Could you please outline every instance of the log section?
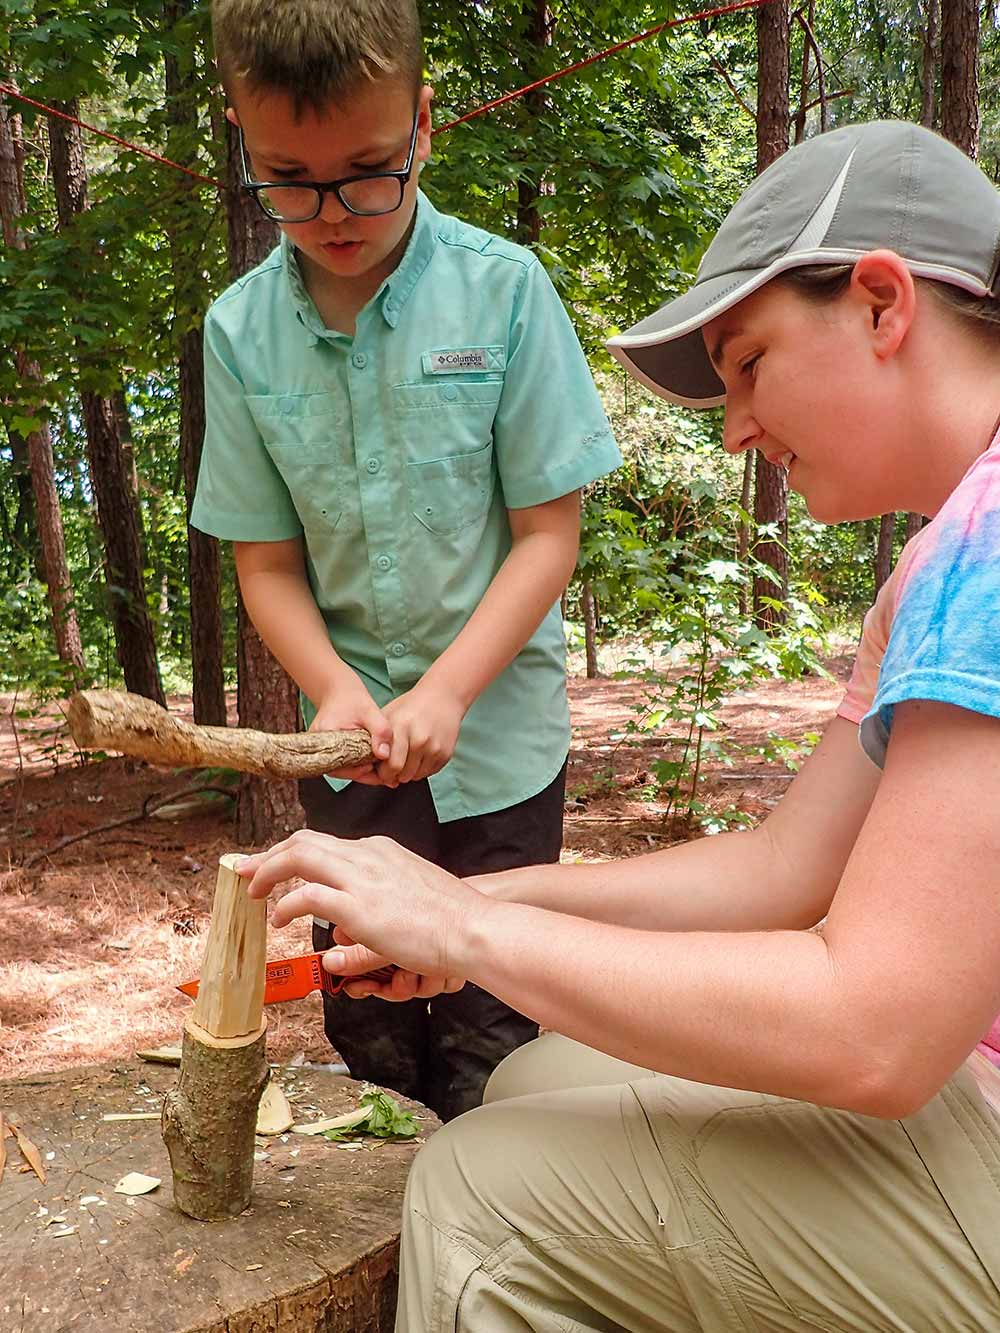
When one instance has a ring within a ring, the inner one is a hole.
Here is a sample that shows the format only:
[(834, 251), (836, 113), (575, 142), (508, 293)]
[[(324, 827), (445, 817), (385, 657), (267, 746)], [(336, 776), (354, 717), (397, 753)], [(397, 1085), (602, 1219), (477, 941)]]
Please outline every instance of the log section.
[(345, 766), (364, 763), (371, 758), (370, 738), (365, 731), (274, 734), (247, 729), (196, 725), (177, 718), (148, 698), (120, 691), (88, 690), (73, 695), (67, 705), (67, 718), (75, 742), (83, 749), (113, 750), (163, 766), (192, 767), (223, 767), (279, 779), (315, 777)]

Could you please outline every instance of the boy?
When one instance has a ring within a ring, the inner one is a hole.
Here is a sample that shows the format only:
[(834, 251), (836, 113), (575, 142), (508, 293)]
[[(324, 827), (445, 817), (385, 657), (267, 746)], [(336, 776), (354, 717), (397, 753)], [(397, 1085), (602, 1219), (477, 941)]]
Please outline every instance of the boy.
[[(385, 834), (461, 876), (559, 859), (569, 729), (558, 599), (575, 566), (581, 488), (621, 461), (572, 327), (536, 258), (521, 248), (438, 213), (416, 186), (430, 149), (430, 88), (423, 85), (420, 22), (410, 0), (214, 0), (216, 55), (243, 150), (247, 187), (284, 233), (279, 249), (214, 302), (205, 325), (207, 433), (192, 523), (233, 543), (244, 603), (261, 636), (302, 690), (304, 719), (315, 729), (364, 728), (373, 736), (373, 763), (301, 784), (309, 828), (346, 837)], [(324, 996), (325, 1031), (354, 1074), (420, 1099), (446, 1120), (479, 1103), (486, 1079), (502, 1057), (537, 1034), (538, 1026), (473, 985), (432, 999), (375, 1005)], [(329, 924), (314, 925), (315, 948), (331, 944)]]

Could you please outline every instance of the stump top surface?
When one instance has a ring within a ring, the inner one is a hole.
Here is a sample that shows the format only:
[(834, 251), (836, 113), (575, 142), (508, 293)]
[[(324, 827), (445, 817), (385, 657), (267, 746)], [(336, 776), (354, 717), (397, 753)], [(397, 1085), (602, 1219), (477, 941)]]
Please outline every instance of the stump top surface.
[[(0, 1107), (40, 1149), (48, 1180), (19, 1170), (23, 1157), (9, 1137), (6, 1169), (0, 1187), (0, 1330), (4, 1333), (279, 1333), (283, 1332), (374, 1333), (388, 1326), (383, 1288), (393, 1283), (403, 1191), (409, 1169), (423, 1136), (405, 1143), (363, 1139), (359, 1148), (337, 1145), (319, 1136), (291, 1134), (259, 1140), (251, 1207), (238, 1218), (216, 1223), (194, 1222), (173, 1205), (170, 1168), (158, 1120), (104, 1121), (104, 1114), (159, 1110), (163, 1094), (177, 1081), (178, 1069), (136, 1060), (70, 1069), (0, 1083)], [(362, 1085), (326, 1071), (287, 1067), (276, 1070), (298, 1122), (334, 1115), (356, 1107)], [(116, 1182), (132, 1171), (161, 1178), (162, 1184), (150, 1194), (131, 1198), (115, 1192)], [(439, 1124), (431, 1112), (413, 1102), (406, 1103), (430, 1133)]]

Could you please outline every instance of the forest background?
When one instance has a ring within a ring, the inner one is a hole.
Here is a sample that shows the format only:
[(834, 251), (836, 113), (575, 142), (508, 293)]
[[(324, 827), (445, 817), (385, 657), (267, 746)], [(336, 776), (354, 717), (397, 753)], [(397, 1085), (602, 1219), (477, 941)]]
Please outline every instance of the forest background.
[[(706, 758), (728, 758), (718, 710), (731, 693), (760, 679), (822, 671), (823, 635), (832, 628), (851, 637), (918, 516), (897, 516), (825, 528), (812, 521), (767, 463), (728, 459), (719, 446), (720, 414), (675, 410), (625, 379), (602, 344), (688, 284), (715, 226), (753, 175), (793, 141), (849, 121), (904, 116), (941, 129), (1000, 178), (998, 10), (959, 0), (772, 2), (758, 9), (686, 22), (438, 135), (422, 184), (438, 207), (533, 247), (547, 268), (576, 322), (625, 456), (624, 466), (586, 494), (579, 568), (563, 602), (568, 633), (595, 674), (601, 642), (635, 645), (628, 671), (641, 688), (619, 741), (659, 735), (665, 748), (648, 773), (666, 818), (711, 832), (745, 817), (702, 804), (698, 786)], [(121, 685), (153, 698), (191, 692), (196, 721), (226, 724), (226, 688), (237, 685), (240, 724), (294, 730), (296, 695), (242, 616), (228, 548), (187, 528), (202, 436), (201, 328), (206, 305), (275, 244), (274, 231), (237, 187), (232, 143), (211, 58), (207, 4), (183, 0), (0, 0), (0, 211), (4, 237), (0, 264), (0, 685), (23, 718), (82, 684)], [(424, 0), (427, 67), (438, 125), (682, 12), (650, 4), (572, 0)], [(294, 786), (244, 781), (237, 794), (240, 842), (263, 842), (300, 822)], [(75, 126), (72, 117), (173, 160), (193, 176)], [(67, 120), (36, 110), (17, 93), (65, 113)], [(802, 747), (771, 735), (772, 752)]]

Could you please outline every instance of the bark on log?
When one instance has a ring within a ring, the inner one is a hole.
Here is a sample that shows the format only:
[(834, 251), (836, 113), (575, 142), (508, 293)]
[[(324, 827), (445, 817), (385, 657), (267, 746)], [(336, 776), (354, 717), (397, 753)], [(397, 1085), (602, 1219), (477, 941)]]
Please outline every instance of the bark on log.
[(347, 765), (361, 764), (371, 758), (370, 737), (364, 731), (273, 734), (249, 729), (201, 726), (183, 721), (144, 697), (121, 691), (88, 690), (72, 695), (66, 713), (74, 740), (83, 749), (111, 749), (164, 766), (223, 767), (279, 779), (316, 777)]
[(240, 1214), (250, 1204), (257, 1106), (269, 1076), (263, 1016), (264, 969), (266, 953), (266, 910), (264, 901), (249, 900), (244, 884), (233, 867), (234, 856), (220, 857), (216, 891), (197, 1002), (184, 1031), (179, 1083), (164, 1099), (161, 1126), (171, 1163), (175, 1203), (185, 1214), (201, 1220), (220, 1220)]

